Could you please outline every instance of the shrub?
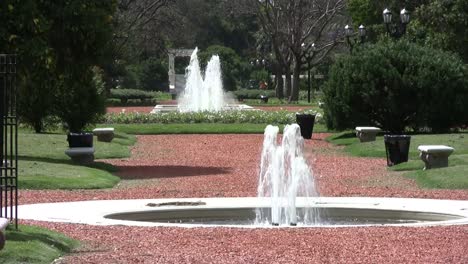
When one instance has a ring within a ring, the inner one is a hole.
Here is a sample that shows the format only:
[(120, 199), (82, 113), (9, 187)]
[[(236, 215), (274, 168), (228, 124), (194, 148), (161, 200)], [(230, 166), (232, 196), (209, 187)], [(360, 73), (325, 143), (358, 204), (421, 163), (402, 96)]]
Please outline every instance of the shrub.
[(21, 122), (26, 124), (34, 129), (36, 133), (43, 132), (47, 127), (47, 122), (44, 120), (50, 115), (51, 115), (54, 109), (54, 96), (56, 88), (56, 80), (53, 78), (48, 78), (49, 74), (45, 68), (39, 64), (38, 64), (35, 71), (28, 72), (24, 77), (19, 80), (18, 91), (19, 95), (18, 99), (18, 109), (17, 109)]
[(128, 103), (126, 102), (130, 99), (141, 99), (139, 100), (152, 99), (153, 97), (153, 93), (141, 90), (133, 89), (111, 89), (109, 98), (120, 99), (123, 104)]
[(156, 59), (154, 58), (150, 58), (142, 63), (141, 69), (138, 73), (137, 77), (138, 81), (138, 88), (149, 91), (168, 91), (168, 71), (167, 67), (162, 64), (161, 60)]
[(328, 128), (335, 129), (353, 128), (357, 125), (374, 125), (394, 133), (403, 132), (407, 126), (417, 130), (422, 129), (429, 129), (435, 132), (445, 131), (455, 126), (459, 126), (467, 123), (468, 113), (468, 96), (467, 73), (464, 65), (458, 57), (449, 53), (417, 45), (404, 40), (396, 42), (389, 40), (384, 40), (374, 45), (368, 45), (356, 50), (353, 54), (340, 57), (332, 67), (329, 79), (325, 85), (324, 93), (325, 109), (325, 117)]
[(61, 80), (56, 97), (57, 101), (56, 106), (56, 113), (66, 125), (68, 130), (71, 132), (81, 132), (86, 125), (93, 123), (99, 118), (99, 116), (105, 113), (104, 96), (99, 93), (96, 80), (93, 72), (90, 67), (86, 70), (82, 69), (72, 73), (65, 78)]
[(275, 97), (275, 91), (273, 90), (250, 89), (249, 89), (240, 89), (238, 90), (233, 92), (237, 99), (259, 99), (260, 97), (260, 95), (265, 95), (269, 97)]

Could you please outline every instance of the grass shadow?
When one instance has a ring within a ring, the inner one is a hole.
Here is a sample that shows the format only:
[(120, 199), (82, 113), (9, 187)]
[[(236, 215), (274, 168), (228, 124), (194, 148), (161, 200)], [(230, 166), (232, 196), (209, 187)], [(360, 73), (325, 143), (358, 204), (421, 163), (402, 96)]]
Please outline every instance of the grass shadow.
[(86, 165), (76, 163), (69, 159), (58, 159), (50, 158), (38, 157), (22, 156), (18, 156), (18, 158), (21, 162), (21, 160), (37, 162), (43, 162), (57, 164), (61, 164), (86, 167), (103, 170), (112, 173), (114, 173), (118, 171), (117, 167), (111, 164), (103, 162), (96, 162), (96, 161), (90, 164), (86, 164)]

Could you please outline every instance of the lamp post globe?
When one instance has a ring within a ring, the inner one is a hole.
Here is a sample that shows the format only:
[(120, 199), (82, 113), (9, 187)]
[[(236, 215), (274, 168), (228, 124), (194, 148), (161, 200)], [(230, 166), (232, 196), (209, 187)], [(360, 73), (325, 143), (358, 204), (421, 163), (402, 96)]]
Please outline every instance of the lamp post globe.
[(351, 26), (347, 25), (345, 27), (345, 34), (347, 37), (351, 37), (353, 34), (353, 28)]
[(383, 12), (383, 19), (385, 24), (390, 24), (392, 21), (392, 12), (388, 9), (386, 8)]
[(406, 24), (408, 24), (410, 20), (410, 15), (408, 11), (405, 8), (400, 11), (400, 15), (401, 23)]
[(364, 25), (360, 25), (358, 29), (359, 35), (361, 38), (365, 37), (367, 33), (366, 30), (365, 26)]

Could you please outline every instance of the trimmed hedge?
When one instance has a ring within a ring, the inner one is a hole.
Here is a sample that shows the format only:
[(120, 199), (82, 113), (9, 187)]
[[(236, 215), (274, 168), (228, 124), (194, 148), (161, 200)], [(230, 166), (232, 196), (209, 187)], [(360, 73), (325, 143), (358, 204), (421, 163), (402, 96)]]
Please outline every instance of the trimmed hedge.
[(138, 99), (142, 100), (151, 99), (154, 97), (153, 93), (141, 90), (133, 89), (111, 89), (109, 98), (121, 99), (121, 103), (125, 104), (130, 99)]
[(275, 97), (275, 91), (273, 90), (269, 90), (251, 89), (240, 89), (238, 90), (233, 92), (237, 99), (241, 100), (244, 99), (259, 99), (260, 97), (260, 95), (265, 95), (271, 98), (271, 97)]

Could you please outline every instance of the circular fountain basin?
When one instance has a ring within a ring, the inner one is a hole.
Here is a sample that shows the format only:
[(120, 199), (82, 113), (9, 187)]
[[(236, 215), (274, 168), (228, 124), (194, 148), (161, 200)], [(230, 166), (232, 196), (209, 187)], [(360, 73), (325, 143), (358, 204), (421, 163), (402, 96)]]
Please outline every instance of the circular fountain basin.
[[(21, 219), (29, 219), (42, 221), (75, 223), (95, 225), (161, 226), (186, 227), (214, 227), (218, 226), (250, 228), (272, 228), (269, 223), (255, 224), (255, 210), (259, 208), (268, 214), (269, 200), (250, 197), (242, 198), (195, 198), (173, 199), (119, 200), (87, 201), (78, 202), (23, 205), (19, 207)], [(338, 227), (361, 226), (423, 226), (468, 224), (468, 201), (421, 199), (389, 198), (364, 198), (360, 197), (336, 198), (323, 197), (314, 199), (297, 198), (297, 204), (298, 210), (311, 203), (319, 210), (323, 220), (319, 223), (312, 225), (305, 225), (298, 223), (297, 227)]]
[[(174, 112), (179, 111), (179, 106), (177, 105), (156, 105), (150, 113), (154, 114), (159, 113), (163, 113)], [(228, 105), (224, 106), (222, 110), (225, 111), (253, 110), (257, 110), (250, 106), (245, 104), (226, 104)]]

